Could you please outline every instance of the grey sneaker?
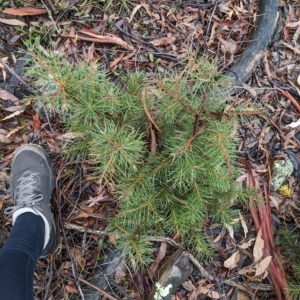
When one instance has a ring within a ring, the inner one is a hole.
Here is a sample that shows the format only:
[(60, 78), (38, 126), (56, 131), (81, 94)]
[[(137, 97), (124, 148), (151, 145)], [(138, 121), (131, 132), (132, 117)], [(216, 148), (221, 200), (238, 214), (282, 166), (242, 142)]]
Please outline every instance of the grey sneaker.
[(54, 185), (54, 174), (50, 160), (44, 149), (37, 145), (29, 144), (19, 148), (16, 153), (12, 163), (10, 185), (11, 194), (14, 202), (14, 206), (6, 208), (4, 212), (7, 216), (12, 214), (13, 221), (13, 225), (19, 215), (26, 212), (31, 212), (42, 217), (45, 224), (45, 239), (44, 246), (41, 257), (45, 257), (54, 250), (56, 243), (56, 227), (54, 218), (51, 212), (50, 201)]

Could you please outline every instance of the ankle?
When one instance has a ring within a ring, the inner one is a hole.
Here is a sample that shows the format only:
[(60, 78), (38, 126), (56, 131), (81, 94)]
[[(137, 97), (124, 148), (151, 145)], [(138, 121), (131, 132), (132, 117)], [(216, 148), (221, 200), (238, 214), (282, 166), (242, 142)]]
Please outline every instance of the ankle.
[(49, 241), (50, 237), (50, 228), (49, 223), (46, 219), (44, 215), (39, 212), (39, 210), (35, 210), (34, 208), (27, 207), (19, 209), (13, 213), (12, 218), (12, 224), (14, 225), (16, 222), (17, 218), (24, 214), (30, 213), (40, 217), (42, 218), (44, 224), (43, 228), (44, 234), (44, 240), (43, 249), (45, 248)]

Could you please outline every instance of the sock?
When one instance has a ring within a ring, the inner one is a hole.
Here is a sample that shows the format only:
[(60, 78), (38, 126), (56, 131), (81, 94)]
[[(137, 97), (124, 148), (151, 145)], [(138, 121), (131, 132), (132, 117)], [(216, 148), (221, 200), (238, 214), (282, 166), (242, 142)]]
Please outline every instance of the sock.
[(45, 225), (43, 219), (38, 215), (28, 212), (21, 215), (17, 218), (7, 241), (0, 251), (0, 289), (1, 299), (26, 300), (33, 300), (33, 279), (37, 261), (41, 254), (43, 249), (45, 236)]

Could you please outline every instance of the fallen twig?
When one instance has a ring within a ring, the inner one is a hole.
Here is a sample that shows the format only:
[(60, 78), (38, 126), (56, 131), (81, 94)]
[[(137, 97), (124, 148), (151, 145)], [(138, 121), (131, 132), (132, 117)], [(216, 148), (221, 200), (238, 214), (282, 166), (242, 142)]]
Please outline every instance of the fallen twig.
[(44, 298), (42, 299), (47, 300), (48, 298), (49, 291), (50, 289), (50, 285), (52, 281), (53, 275), (53, 255), (55, 254), (51, 254), (50, 258), (49, 273), (48, 283), (46, 289), (44, 296)]
[(155, 123), (148, 110), (146, 103), (146, 89), (144, 88), (142, 92), (142, 96), (141, 99), (144, 111), (150, 123), (154, 126), (156, 130), (160, 132), (161, 131), (157, 125)]
[[(50, 7), (52, 11), (55, 11), (55, 8), (51, 0), (46, 0)], [(43, 2), (43, 1), (42, 0), (42, 2)]]
[(204, 268), (198, 261), (191, 253), (185, 252), (185, 254), (189, 259), (197, 268), (200, 272), (202, 276), (211, 281), (214, 280), (214, 277), (207, 272)]
[[(48, 13), (48, 15), (52, 22), (57, 32), (58, 34), (59, 32), (59, 30), (56, 23), (53, 18), (52, 15), (51, 11), (49, 9), (43, 1), (43, 0), (40, 1), (43, 3), (43, 4)], [(52, 11), (55, 11), (55, 8), (50, 0), (47, 0), (48, 3), (51, 7)]]
[(70, 229), (77, 230), (77, 231), (85, 233), (86, 232), (91, 234), (95, 234), (101, 236), (108, 236), (109, 234), (107, 232), (85, 227), (69, 223), (64, 223), (64, 227), (67, 229)]
[[(85, 233), (86, 232), (92, 234), (96, 234), (100, 236), (109, 236), (109, 233), (108, 233), (104, 231), (97, 230), (90, 228), (85, 227), (69, 223), (64, 223), (64, 227), (67, 229), (70, 229), (77, 230), (77, 231)], [(177, 248), (182, 248), (182, 246), (178, 243), (172, 239), (168, 237), (157, 236), (151, 236), (147, 237), (150, 242), (166, 242), (170, 245)]]
[(150, 129), (151, 141), (151, 155), (155, 155), (157, 146), (156, 139), (156, 137), (155, 130), (154, 130), (152, 125), (150, 125)]
[(295, 47), (294, 47), (286, 42), (282, 41), (281, 40), (281, 44), (287, 47), (295, 52), (295, 53), (300, 54), (300, 50)]
[(298, 111), (299, 113), (300, 111), (300, 106), (294, 97), (287, 91), (283, 90), (279, 88), (275, 88), (279, 91), (292, 102), (292, 103)]
[(11, 68), (0, 58), (0, 62), (10, 74), (16, 77), (28, 90), (34, 94), (36, 94), (26, 82)]
[(282, 131), (278, 125), (271, 119), (269, 120), (272, 125), (278, 130), (280, 137), (289, 143), (290, 143), (296, 147), (297, 148), (298, 148), (298, 144), (294, 141), (290, 139), (287, 138)]
[(92, 288), (100, 292), (109, 299), (114, 300), (118, 300), (118, 299), (110, 295), (98, 287), (92, 284), (80, 277), (78, 278), (79, 280), (80, 281), (86, 284)]

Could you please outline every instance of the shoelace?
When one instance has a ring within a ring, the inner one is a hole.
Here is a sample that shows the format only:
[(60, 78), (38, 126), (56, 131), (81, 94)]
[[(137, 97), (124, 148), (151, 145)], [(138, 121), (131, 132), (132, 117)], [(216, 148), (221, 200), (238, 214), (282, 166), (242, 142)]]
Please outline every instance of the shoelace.
[(29, 207), (33, 206), (39, 202), (43, 199), (43, 194), (41, 193), (37, 193), (37, 186), (39, 179), (39, 173), (25, 172), (22, 177), (18, 178), (18, 183), (16, 187), (15, 202), (16, 205), (9, 207), (4, 210), (4, 214), (8, 215), (12, 214), (20, 208)]

